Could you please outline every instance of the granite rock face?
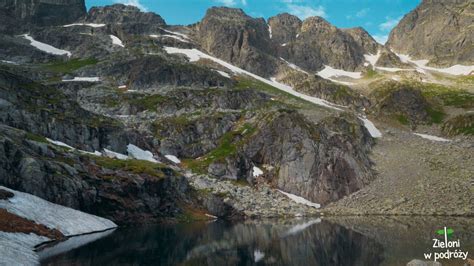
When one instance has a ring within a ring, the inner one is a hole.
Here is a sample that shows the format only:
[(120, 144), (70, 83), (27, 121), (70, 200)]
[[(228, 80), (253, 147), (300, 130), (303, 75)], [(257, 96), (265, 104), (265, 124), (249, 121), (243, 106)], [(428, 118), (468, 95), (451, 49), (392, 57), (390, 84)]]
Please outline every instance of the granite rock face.
[(388, 47), (399, 53), (408, 54), (416, 59), (428, 59), (432, 65), (447, 66), (457, 64), (474, 65), (474, 30), (472, 26), (474, 17), (474, 2), (468, 0), (464, 1), (450, 1), (424, 0), (418, 7), (403, 17), (403, 18), (390, 34), (387, 44)]

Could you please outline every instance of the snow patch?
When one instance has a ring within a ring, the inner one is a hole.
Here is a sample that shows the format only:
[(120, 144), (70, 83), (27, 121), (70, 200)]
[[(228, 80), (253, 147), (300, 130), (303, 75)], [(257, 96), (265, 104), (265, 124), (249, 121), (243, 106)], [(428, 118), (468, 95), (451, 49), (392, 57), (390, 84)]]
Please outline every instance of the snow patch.
[(382, 137), (382, 133), (377, 129), (373, 122), (364, 117), (359, 117), (363, 122), (364, 123), (364, 127), (369, 131), (370, 135), (374, 138), (378, 138)]
[(359, 79), (362, 78), (362, 73), (360, 72), (352, 72), (339, 69), (336, 69), (329, 66), (325, 65), (325, 68), (317, 73), (320, 76), (326, 79), (329, 79), (333, 77), (339, 77), (343, 76), (348, 77), (355, 79)]
[(72, 54), (72, 53), (68, 51), (56, 48), (52, 46), (45, 43), (40, 42), (33, 39), (30, 35), (26, 34), (20, 36), (30, 41), (30, 45), (42, 51), (50, 54), (59, 55), (67, 55), (69, 58)]
[(314, 203), (305, 199), (302, 197), (289, 193), (283, 191), (278, 189), (279, 192), (285, 195), (289, 198), (295, 202), (306, 205), (312, 207), (316, 208), (320, 208), (320, 204)]
[(98, 28), (106, 26), (106, 24), (87, 23), (76, 23), (72, 24), (65, 25), (62, 27), (66, 27), (81, 26), (86, 26), (96, 28)]
[(379, 58), (380, 58), (381, 52), (379, 49), (377, 52), (378, 53), (374, 55), (372, 54), (365, 54), (364, 57), (367, 62), (371, 65), (375, 67), (375, 65)]
[(0, 60), (0, 62), (8, 64), (19, 65), (19, 63), (11, 61), (5, 60)]
[(102, 156), (102, 153), (98, 151), (91, 152), (82, 150), (78, 150), (80, 153), (92, 155), (97, 156)]
[(188, 43), (190, 42), (186, 39), (182, 37), (174, 35), (167, 34), (159, 35), (151, 34), (153, 35), (149, 35), (150, 37), (155, 38), (165, 37), (166, 38), (172, 38), (182, 42)]
[(468, 75), (474, 71), (474, 65), (467, 66), (465, 65), (454, 65), (450, 67), (446, 68), (438, 68), (427, 66), (429, 60), (414, 60), (408, 55), (395, 53), (400, 59), (402, 62), (407, 63), (411, 63), (415, 65), (418, 72), (425, 74), (426, 70), (439, 72), (452, 75)]
[(0, 232), (0, 265), (39, 265), (39, 258), (37, 254), (33, 251), (34, 247), (39, 244), (50, 240), (49, 238), (37, 235), (32, 233), (28, 234), (20, 233), (12, 233)]
[(221, 75), (227, 78), (231, 78), (231, 77), (227, 72), (219, 71), (221, 70), (216, 70), (216, 72), (217, 72)]
[(288, 43), (285, 43), (281, 44), (282, 47), (284, 47), (288, 45)]
[(126, 89), (127, 87), (127, 85), (121, 85), (117, 87), (120, 89)]
[(177, 164), (181, 163), (180, 159), (178, 158), (174, 155), (165, 155), (166, 158), (170, 161)]
[(272, 29), (270, 25), (268, 25), (269, 34), (269, 38), (272, 39)]
[(71, 236), (106, 230), (117, 227), (117, 225), (111, 221), (103, 218), (85, 213), (46, 201), (33, 195), (13, 190), (0, 186), (1, 189), (13, 192), (15, 196), (7, 200), (0, 201), (0, 208), (5, 209), (9, 212), (24, 218), (34, 221), (39, 224), (43, 224), (49, 228), (53, 228), (58, 230), (66, 236)]
[(256, 249), (254, 252), (254, 262), (259, 262), (261, 260), (265, 257), (265, 253), (260, 251), (261, 250)]
[(129, 156), (138, 160), (143, 160), (155, 163), (159, 163), (158, 162), (150, 151), (146, 151), (132, 144), (128, 144), (127, 149)]
[(100, 78), (98, 77), (75, 77), (72, 79), (64, 79), (61, 81), (66, 82), (100, 82)]
[(125, 47), (121, 39), (120, 40), (117, 36), (113, 35), (109, 35), (112, 41), (112, 44), (115, 45), (122, 47)]
[(182, 33), (171, 31), (161, 28), (161, 30), (162, 30), (168, 33), (179, 36), (188, 40), (191, 40), (187, 35)]
[(104, 148), (104, 154), (106, 157), (113, 158), (121, 160), (127, 160), (128, 158), (128, 156), (123, 154), (112, 151)]
[(444, 142), (450, 142), (451, 140), (439, 137), (426, 134), (416, 133), (414, 133), (414, 134), (423, 138), (428, 139), (433, 141)]
[(259, 168), (255, 166), (253, 168), (253, 177), (257, 177), (263, 174), (263, 171)]
[(63, 142), (54, 140), (47, 138), (46, 139), (47, 141), (57, 146), (60, 146), (71, 150), (75, 150), (75, 148)]

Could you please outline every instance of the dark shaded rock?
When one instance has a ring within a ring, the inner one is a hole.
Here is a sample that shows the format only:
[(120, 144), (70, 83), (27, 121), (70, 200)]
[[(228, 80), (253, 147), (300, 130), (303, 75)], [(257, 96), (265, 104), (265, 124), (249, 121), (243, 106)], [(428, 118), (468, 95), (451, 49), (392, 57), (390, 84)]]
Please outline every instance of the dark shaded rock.
[(6, 200), (13, 197), (15, 195), (12, 192), (1, 189), (0, 190), (0, 200)]
[(389, 116), (393, 116), (403, 124), (408, 124), (415, 125), (421, 123), (431, 122), (430, 112), (434, 109), (422, 94), (420, 90), (408, 84), (389, 81), (381, 84), (376, 88), (373, 91), (370, 96), (373, 101), (373, 107), (372, 112)]
[[(0, 31), (7, 32), (17, 32), (32, 25), (37, 26), (43, 26), (62, 25), (71, 23), (86, 15), (85, 0), (35, 0), (27, 1), (5, 0), (0, 0), (0, 20), (6, 22), (0, 24)], [(9, 25), (16, 24), (16, 27), (10, 28)], [(7, 27), (2, 27), (4, 25)]]
[(388, 41), (386, 45), (398, 53), (407, 54), (416, 59), (428, 59), (432, 65), (448, 66), (456, 64), (474, 65), (474, 30), (472, 26), (474, 15), (474, 3), (471, 1), (450, 1), (424, 0), (418, 7), (403, 17), (399, 23), (391, 32)]
[(352, 37), (355, 42), (365, 53), (376, 54), (378, 50), (383, 46), (379, 44), (373, 39), (373, 38), (364, 28), (360, 27), (344, 29), (341, 30), (347, 33)]

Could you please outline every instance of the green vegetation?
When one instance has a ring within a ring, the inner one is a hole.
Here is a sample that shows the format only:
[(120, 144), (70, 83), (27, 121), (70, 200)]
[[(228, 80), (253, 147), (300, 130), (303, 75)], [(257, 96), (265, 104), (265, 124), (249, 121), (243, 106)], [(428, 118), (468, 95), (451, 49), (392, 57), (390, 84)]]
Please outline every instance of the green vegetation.
[(54, 72), (60, 73), (69, 74), (76, 70), (89, 65), (94, 65), (98, 63), (98, 60), (97, 60), (93, 58), (88, 58), (90, 59), (72, 59), (65, 61), (59, 60), (45, 65), (46, 69), (47, 69)]
[(150, 95), (142, 97), (134, 98), (129, 99), (130, 104), (138, 106), (146, 110), (156, 110), (157, 106), (158, 105), (163, 103), (169, 100), (169, 98), (158, 94), (153, 94), (155, 95)]
[(447, 87), (442, 85), (434, 84), (423, 84), (421, 88), (422, 93), (426, 98), (441, 101), (444, 105), (456, 107), (461, 108), (474, 108), (474, 94), (468, 92), (464, 90), (453, 88)]
[(250, 88), (267, 93), (276, 97), (278, 97), (282, 99), (282, 101), (287, 99), (306, 105), (313, 105), (313, 104), (300, 98), (286, 92), (280, 90), (276, 88), (261, 81), (250, 78), (240, 77), (238, 77), (237, 80), (236, 88), (239, 89), (245, 89)]
[(445, 114), (442, 110), (438, 110), (430, 107), (426, 109), (426, 110), (430, 118), (430, 122), (433, 123), (438, 124), (442, 122), (445, 116)]
[(161, 164), (157, 163), (147, 162), (149, 161), (131, 159), (127, 160), (121, 160), (112, 158), (104, 157), (91, 156), (97, 165), (108, 169), (115, 170), (122, 170), (131, 172), (137, 174), (144, 174), (158, 178), (163, 178), (171, 174), (175, 174), (173, 170)]
[(25, 138), (26, 136), (26, 139), (38, 142), (47, 143), (49, 143), (45, 137), (28, 132), (27, 131)]
[(374, 78), (378, 76), (380, 76), (374, 69), (370, 68), (369, 68), (365, 74), (365, 76), (364, 77), (368, 79), (370, 79)]
[(404, 125), (408, 125), (409, 124), (409, 120), (406, 115), (402, 114), (398, 114), (397, 116), (396, 114), (396, 118), (400, 123), (400, 124)]
[(251, 124), (245, 123), (237, 129), (226, 133), (222, 136), (217, 147), (211, 151), (207, 154), (198, 159), (189, 159), (183, 161), (183, 165), (188, 168), (197, 173), (206, 173), (208, 168), (211, 163), (216, 162), (222, 162), (228, 157), (236, 154), (238, 147), (242, 145), (247, 141), (249, 137), (253, 135), (256, 130)]

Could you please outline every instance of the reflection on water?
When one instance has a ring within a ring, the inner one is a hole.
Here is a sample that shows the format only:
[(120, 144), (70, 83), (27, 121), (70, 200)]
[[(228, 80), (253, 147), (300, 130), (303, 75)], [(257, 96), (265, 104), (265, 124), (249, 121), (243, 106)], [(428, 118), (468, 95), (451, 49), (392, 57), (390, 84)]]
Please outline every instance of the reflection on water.
[[(471, 251), (474, 245), (473, 222), (467, 219), (439, 218), (420, 218), (346, 217), (339, 218), (304, 220), (271, 220), (231, 223), (220, 221), (209, 223), (200, 223), (122, 228), (96, 241), (58, 255), (43, 257), (42, 264), (47, 265), (254, 265), (402, 265), (415, 258), (422, 259), (424, 252), (430, 249), (434, 230), (447, 225), (453, 228), (465, 251)], [(443, 263), (445, 265), (463, 265), (458, 261)]]

